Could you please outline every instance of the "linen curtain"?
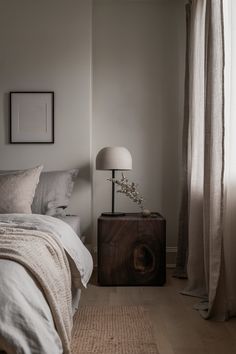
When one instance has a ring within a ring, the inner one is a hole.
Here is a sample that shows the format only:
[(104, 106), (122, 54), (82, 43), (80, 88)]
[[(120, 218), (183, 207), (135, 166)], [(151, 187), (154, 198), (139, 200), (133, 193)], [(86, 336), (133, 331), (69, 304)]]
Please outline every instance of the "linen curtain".
[(188, 161), (188, 142), (189, 120), (189, 71), (190, 65), (189, 61), (190, 53), (190, 25), (191, 5), (187, 3), (186, 8), (186, 45), (185, 68), (185, 87), (184, 110), (183, 132), (182, 139), (182, 191), (180, 211), (179, 219), (178, 242), (178, 250), (176, 262), (176, 268), (174, 274), (174, 276), (181, 278), (187, 278), (187, 272), (186, 268), (187, 264), (188, 246), (188, 203), (189, 171), (190, 171)]
[(187, 6), (187, 41), (185, 91), (185, 111), (183, 135), (183, 178), (182, 199), (179, 224), (179, 238), (177, 264), (175, 275), (181, 277), (185, 276), (187, 267), (188, 284), (183, 293), (189, 295), (201, 297), (205, 300), (197, 307), (205, 318), (214, 318), (218, 320), (224, 320), (236, 314), (235, 288), (236, 272), (232, 243), (235, 243), (236, 233), (232, 232), (232, 219), (229, 215), (233, 201), (229, 201), (228, 184), (229, 178), (226, 172), (228, 152), (225, 141), (226, 128), (225, 107), (225, 42), (223, 0), (191, 0)]

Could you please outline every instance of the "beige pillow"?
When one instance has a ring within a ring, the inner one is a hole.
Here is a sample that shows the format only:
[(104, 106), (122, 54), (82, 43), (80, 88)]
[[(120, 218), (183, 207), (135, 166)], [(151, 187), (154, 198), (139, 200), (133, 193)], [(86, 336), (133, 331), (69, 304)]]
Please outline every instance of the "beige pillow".
[(0, 175), (0, 214), (9, 213), (19, 213), (32, 214), (31, 206), (39, 179), (40, 174), (44, 166), (39, 166), (34, 168), (22, 171), (18, 171), (14, 173), (4, 174)]

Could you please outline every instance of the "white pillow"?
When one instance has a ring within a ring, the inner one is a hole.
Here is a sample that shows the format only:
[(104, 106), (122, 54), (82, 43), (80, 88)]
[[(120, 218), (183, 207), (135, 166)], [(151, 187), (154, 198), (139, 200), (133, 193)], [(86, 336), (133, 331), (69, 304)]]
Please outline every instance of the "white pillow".
[(0, 174), (0, 214), (9, 213), (17, 213), (32, 214), (31, 206), (35, 193), (36, 188), (39, 181), (39, 177), (42, 170), (44, 166), (39, 166), (34, 168), (22, 171), (17, 171), (13, 173), (5, 174)]
[(63, 215), (65, 214), (64, 209), (67, 208), (72, 193), (73, 187), (79, 171), (79, 169), (69, 169), (71, 170), (60, 171), (56, 171), (42, 172), (40, 178), (35, 194), (32, 205), (32, 212), (36, 214), (41, 214), (53, 216)]

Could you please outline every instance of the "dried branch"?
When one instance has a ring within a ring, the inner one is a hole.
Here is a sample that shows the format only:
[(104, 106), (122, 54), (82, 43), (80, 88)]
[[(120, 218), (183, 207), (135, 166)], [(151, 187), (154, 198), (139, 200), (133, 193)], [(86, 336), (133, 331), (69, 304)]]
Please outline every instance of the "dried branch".
[(133, 182), (129, 183), (129, 182), (128, 178), (125, 177), (123, 173), (122, 172), (122, 176), (120, 180), (118, 179), (109, 178), (108, 180), (113, 183), (117, 184), (117, 185), (121, 188), (117, 190), (118, 193), (122, 193), (124, 194), (138, 205), (141, 209), (142, 211), (144, 208), (144, 199), (140, 194), (138, 191), (138, 184), (136, 184)]

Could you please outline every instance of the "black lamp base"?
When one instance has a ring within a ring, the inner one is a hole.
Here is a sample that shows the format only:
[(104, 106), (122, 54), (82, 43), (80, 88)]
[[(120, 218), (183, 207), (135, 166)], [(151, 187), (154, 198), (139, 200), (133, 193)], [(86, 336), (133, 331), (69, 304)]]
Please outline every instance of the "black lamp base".
[(121, 212), (105, 212), (100, 215), (104, 216), (111, 217), (116, 217), (125, 216), (125, 213)]

